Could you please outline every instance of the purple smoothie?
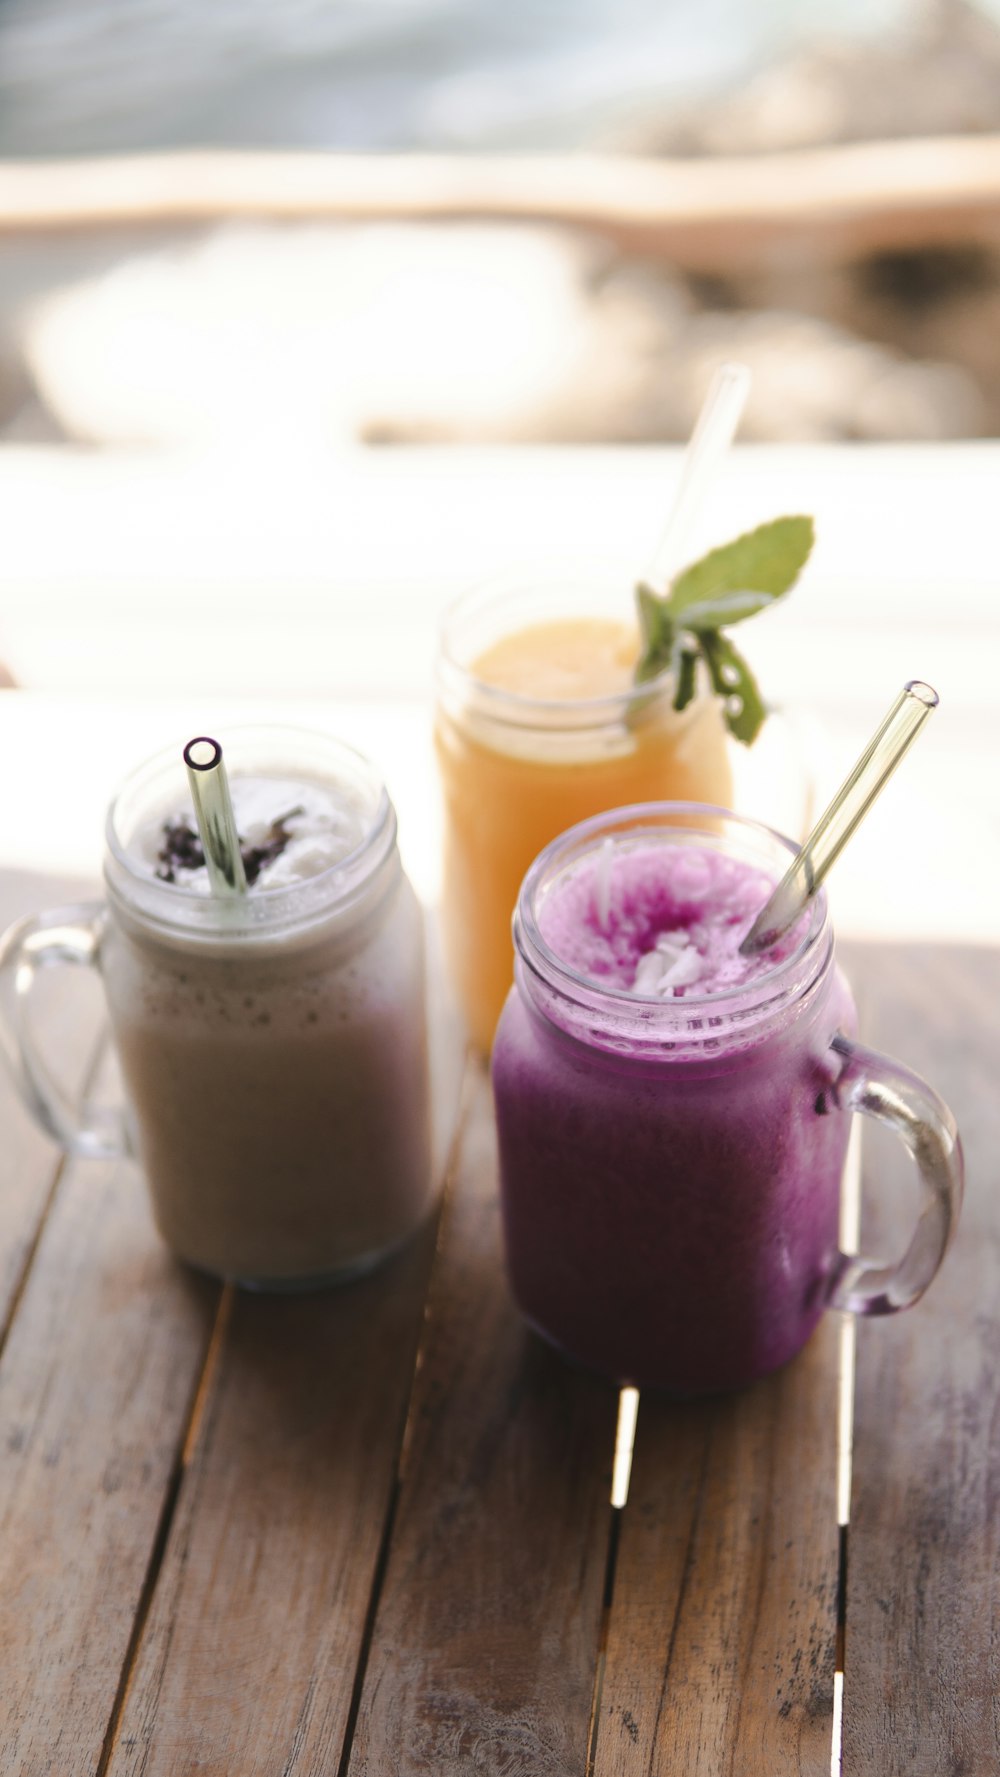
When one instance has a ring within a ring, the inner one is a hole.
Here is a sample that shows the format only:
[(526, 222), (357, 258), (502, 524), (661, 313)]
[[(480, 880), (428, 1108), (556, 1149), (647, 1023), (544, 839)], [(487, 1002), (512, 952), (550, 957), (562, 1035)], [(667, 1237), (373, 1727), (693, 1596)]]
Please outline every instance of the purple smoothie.
[(837, 1104), (838, 1057), (829, 1048), (836, 1032), (855, 1028), (851, 995), (832, 962), (832, 940), (822, 906), (773, 951), (745, 963), (737, 949), (779, 872), (722, 851), (711, 831), (694, 847), (671, 832), (595, 845), (571, 866), (534, 885), (532, 906), (518, 913), (518, 980), (504, 1010), (492, 1053), (505, 1233), (512, 1290), (525, 1316), (557, 1347), (618, 1380), (687, 1394), (743, 1384), (781, 1365), (803, 1345), (823, 1309), (838, 1246), (839, 1195), (850, 1115)]

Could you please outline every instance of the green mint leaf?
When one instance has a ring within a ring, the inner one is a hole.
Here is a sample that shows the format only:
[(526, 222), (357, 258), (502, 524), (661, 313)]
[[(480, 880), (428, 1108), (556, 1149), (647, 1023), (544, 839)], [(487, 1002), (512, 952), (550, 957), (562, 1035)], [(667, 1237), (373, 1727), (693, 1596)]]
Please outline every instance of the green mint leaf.
[(752, 743), (764, 722), (767, 712), (750, 668), (728, 639), (712, 631), (704, 631), (697, 636), (708, 666), (714, 691), (722, 698), (726, 725), (735, 738), (748, 746)]
[(761, 592), (747, 591), (723, 595), (686, 607), (683, 612), (683, 627), (693, 631), (718, 630), (747, 619), (773, 603), (773, 594)]
[(674, 644), (675, 627), (666, 602), (641, 583), (635, 588), (640, 632), (643, 647), (640, 659), (635, 670), (635, 683), (642, 683), (656, 676), (670, 666)]
[(684, 570), (673, 582), (667, 603), (674, 620), (686, 619), (689, 608), (707, 605), (732, 594), (761, 593), (769, 601), (784, 595), (795, 582), (813, 547), (814, 523), (808, 516), (789, 516), (770, 521), (714, 550)]
[(791, 515), (772, 520), (712, 551), (677, 575), (666, 595), (659, 595), (643, 583), (636, 590), (642, 653), (634, 675), (639, 685), (670, 669), (675, 679), (674, 709), (684, 710), (695, 694), (697, 655), (691, 644), (692, 635), (707, 663), (714, 692), (723, 700), (726, 724), (733, 736), (750, 745), (766, 718), (766, 709), (749, 666), (721, 631), (760, 612), (792, 587), (809, 556), (814, 542), (814, 524), (809, 516)]
[(673, 662), (676, 679), (676, 690), (673, 707), (678, 712), (683, 711), (693, 699), (696, 689), (696, 673), (698, 658), (697, 652), (689, 648), (681, 648), (675, 651), (675, 657)]

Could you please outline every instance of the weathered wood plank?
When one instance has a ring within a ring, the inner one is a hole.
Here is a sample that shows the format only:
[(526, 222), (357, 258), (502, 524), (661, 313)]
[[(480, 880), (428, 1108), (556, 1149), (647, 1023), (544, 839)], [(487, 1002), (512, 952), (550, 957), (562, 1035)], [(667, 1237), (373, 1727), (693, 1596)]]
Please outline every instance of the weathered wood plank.
[(512, 1304), (502, 1272), (492, 1104), (485, 1073), (479, 1073), (442, 1234), (405, 1454), (398, 1508), (361, 1699), (350, 1766), (353, 1777), (411, 1773), (504, 1773), (506, 1777), (581, 1777), (586, 1765), (592, 1690), (598, 1652), (610, 1514), (608, 1500), (617, 1393), (609, 1385), (566, 1364), (526, 1330)]
[[(410, 1248), (369, 1278), (340, 1289), (303, 1296), (257, 1297), (238, 1292), (206, 1386), (201, 1418), (114, 1742), (108, 1773), (174, 1774), (179, 1771), (325, 1773), (337, 1768), (349, 1720), (359, 1658), (394, 1485), (436, 1237), (436, 1212)], [(429, 1011), (436, 1169), (442, 1179), (456, 1135), (465, 1049), (451, 1000), (443, 990), (434, 929), (430, 931)]]
[[(98, 1769), (145, 1582), (211, 1328), (218, 1291), (175, 1266), (154, 1232), (140, 1175), (132, 1165), (78, 1162), (66, 1166), (11, 1328), (0, 1370), (0, 1773), (81, 1777)], [(98, 1086), (109, 1094), (116, 1090), (110, 1065), (102, 1070)]]
[(430, 1225), (408, 1251), (372, 1277), (340, 1290), (300, 1297), (254, 1297), (238, 1292), (203, 1427), (185, 1480), (140, 1655), (126, 1701), (109, 1773), (172, 1777), (178, 1772), (323, 1773), (337, 1770), (351, 1705), (357, 1663), (393, 1485), (434, 1243)]
[[(0, 1066), (0, 1337), (6, 1324), (63, 1161), (60, 1149), (36, 1127), (16, 1093), (5, 1068)], [(82, 1088), (94, 1061), (102, 1023), (100, 992), (95, 983), (89, 993), (77, 971), (62, 970), (39, 982), (39, 1030), (44, 1030), (46, 1056), (57, 1075), (71, 1088)], [(15, 920), (48, 907), (97, 898), (98, 885), (67, 878), (53, 878), (20, 871), (0, 870), (0, 933)]]
[(830, 1315), (794, 1363), (740, 1395), (676, 1405), (646, 1394), (641, 1401), (630, 1494), (621, 1525), (596, 1752), (595, 1777), (634, 1777), (637, 1773), (677, 1771), (687, 1777), (785, 1777), (829, 1777), (831, 1749), (838, 1556), (835, 1474), (839, 1322)]
[[(869, 983), (868, 1038), (926, 1076), (947, 1099), (957, 1117), (966, 1153), (967, 1195), (958, 1234), (940, 1275), (918, 1306), (896, 1319), (860, 1325), (858, 1339), (853, 1495), (849, 1542), (843, 1737), (844, 1777), (977, 1774), (1000, 1770), (1000, 1413), (997, 1408), (1000, 1345), (1000, 950), (907, 945), (852, 949), (854, 972)], [(875, 1250), (896, 1251), (899, 1233), (889, 1237), (877, 1187), (910, 1171), (905, 1158), (879, 1143), (877, 1176), (866, 1182), (866, 1235), (886, 1234)]]

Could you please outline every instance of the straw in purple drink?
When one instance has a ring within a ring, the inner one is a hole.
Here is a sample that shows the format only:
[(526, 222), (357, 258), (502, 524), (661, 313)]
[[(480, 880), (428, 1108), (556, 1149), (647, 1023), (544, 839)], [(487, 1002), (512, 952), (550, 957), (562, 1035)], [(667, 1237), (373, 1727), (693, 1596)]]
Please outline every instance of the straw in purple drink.
[(766, 950), (794, 926), (818, 890), (837, 857), (878, 796), (939, 700), (936, 691), (920, 680), (907, 683), (843, 785), (818, 821), (739, 946), (744, 957)]

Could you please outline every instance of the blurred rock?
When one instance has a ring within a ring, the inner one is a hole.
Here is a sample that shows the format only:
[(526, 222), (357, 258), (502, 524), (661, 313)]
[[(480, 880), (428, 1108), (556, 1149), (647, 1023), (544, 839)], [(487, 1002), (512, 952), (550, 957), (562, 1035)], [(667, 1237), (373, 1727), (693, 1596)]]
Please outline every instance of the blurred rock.
[(955, 437), (980, 428), (982, 411), (971, 379), (942, 363), (904, 360), (898, 351), (855, 338), (831, 321), (785, 312), (763, 291), (764, 313), (744, 312), (732, 290), (733, 307), (715, 308), (660, 264), (632, 261), (583, 233), (525, 225), (369, 225), (223, 228), (204, 237), (125, 257), (111, 270), (58, 291), (29, 307), (23, 326), (24, 357), (53, 423), (75, 441), (158, 446), (285, 440), (295, 442), (670, 440), (686, 438), (713, 368), (724, 356), (743, 357), (755, 373), (743, 436), (765, 439)]
[[(244, 226), (8, 237), (0, 245), (0, 439), (144, 445), (420, 441), (515, 442), (670, 440), (687, 437), (711, 370), (722, 356), (744, 357), (755, 380), (743, 435), (762, 439), (883, 438), (943, 439), (1000, 432), (1000, 242), (880, 252), (831, 264), (803, 237), (723, 278), (680, 277), (667, 263), (631, 260), (579, 230), (471, 223)], [(616, 107), (614, 146), (644, 153), (740, 155), (892, 137), (1000, 131), (1000, 25), (970, 0), (911, 0), (893, 32), (839, 37), (836, 10), (830, 8), (828, 33), (725, 94), (651, 124), (646, 108)], [(784, 20), (776, 40), (793, 37)]]
[(837, 40), (834, 12), (827, 38), (769, 67), (712, 104), (680, 111), (661, 126), (647, 126), (628, 137), (633, 152), (690, 155), (761, 153), (833, 143), (997, 131), (1000, 127), (1000, 28), (969, 0), (925, 0), (897, 29), (873, 40)]
[(106, 443), (180, 444), (260, 435), (345, 441), (369, 437), (521, 436), (589, 365), (594, 311), (588, 288), (609, 255), (584, 237), (565, 239), (539, 228), (362, 225), (294, 228), (225, 226), (203, 240), (125, 258), (105, 276), (54, 292), (28, 312), (23, 333), (25, 356), (47, 404), (73, 437)]
[(16, 341), (11, 335), (0, 332), (0, 433), (7, 435), (16, 424), (23, 410), (29, 406), (33, 398), (33, 385), (23, 358)]
[[(725, 281), (692, 282), (692, 294), (703, 307), (791, 314), (834, 329), (842, 343), (853, 338), (857, 351), (843, 359), (846, 381), (839, 401), (829, 375), (837, 357), (831, 347), (803, 346), (804, 334), (793, 324), (780, 351), (786, 365), (771, 380), (800, 386), (808, 360), (814, 391), (806, 402), (792, 401), (788, 414), (824, 427), (838, 408), (851, 408), (848, 429), (822, 435), (930, 438), (1000, 434), (1000, 250), (957, 239), (950, 245), (871, 253), (852, 262), (817, 263), (805, 242), (798, 254), (791, 247), (775, 268), (762, 253), (759, 264)], [(743, 155), (850, 142), (1000, 131), (1000, 25), (968, 0), (924, 0), (894, 32), (866, 41), (836, 41), (833, 15), (828, 38), (764, 70), (728, 96), (629, 138), (633, 151), (682, 155)], [(780, 418), (777, 409), (768, 417), (765, 436)], [(764, 333), (773, 338), (774, 320), (767, 320)], [(872, 346), (888, 357), (870, 357)]]
[(752, 313), (706, 313), (694, 319), (688, 329), (683, 364), (676, 377), (674, 435), (684, 437), (691, 429), (713, 368), (725, 358), (736, 358), (750, 366), (753, 379), (740, 437), (762, 441), (844, 439), (949, 439), (977, 433), (982, 423), (982, 405), (973, 381), (959, 369), (945, 363), (911, 362), (886, 348), (855, 337), (834, 324), (790, 312), (768, 311)]

